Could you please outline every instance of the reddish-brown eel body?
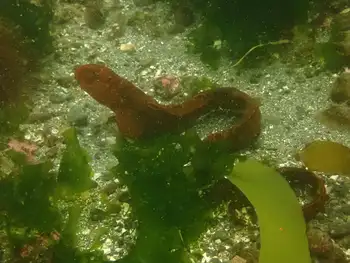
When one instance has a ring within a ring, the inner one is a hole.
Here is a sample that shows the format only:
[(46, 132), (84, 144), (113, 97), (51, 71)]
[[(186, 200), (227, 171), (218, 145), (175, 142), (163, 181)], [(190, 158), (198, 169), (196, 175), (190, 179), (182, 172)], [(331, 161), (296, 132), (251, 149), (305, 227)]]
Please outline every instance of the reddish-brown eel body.
[[(84, 90), (97, 101), (111, 109), (115, 114), (118, 127), (123, 136), (134, 139), (154, 136), (165, 132), (180, 131), (185, 129), (192, 124), (200, 117), (212, 110), (224, 109), (233, 114), (237, 121), (227, 129), (209, 134), (205, 139), (211, 142), (216, 142), (221, 141), (227, 143), (233, 150), (241, 149), (250, 145), (255, 138), (259, 135), (261, 128), (261, 115), (258, 102), (245, 93), (240, 91), (235, 88), (220, 88), (201, 92), (181, 104), (173, 105), (164, 105), (159, 103), (152, 97), (146, 94), (129, 81), (121, 77), (105, 66), (94, 64), (79, 66), (75, 71), (75, 76), (81, 87)], [(306, 184), (313, 184), (314, 194), (314, 200), (308, 204), (304, 205), (303, 209), (306, 219), (309, 220), (314, 217), (317, 212), (323, 210), (327, 197), (325, 190), (324, 182), (312, 173), (308, 173), (291, 168), (293, 170), (285, 170), (286, 176), (291, 179), (298, 179)]]
[(220, 109), (228, 110), (237, 117), (237, 121), (229, 128), (219, 132), (212, 133), (205, 139), (211, 141), (226, 141), (235, 149), (239, 149), (249, 145), (259, 134), (261, 127), (260, 123), (261, 115), (259, 108), (259, 104), (252, 98), (245, 93), (233, 88), (222, 88), (204, 91), (185, 101), (184, 103), (175, 105), (166, 105), (158, 103), (154, 98), (146, 94), (129, 81), (121, 77), (105, 66), (94, 64), (88, 64), (78, 67), (75, 71), (75, 76), (83, 90), (100, 103), (110, 108), (116, 115), (116, 119), (120, 132), (126, 137), (133, 139), (147, 137), (166, 132), (185, 129), (188, 125), (193, 124), (195, 120), (211, 110)]

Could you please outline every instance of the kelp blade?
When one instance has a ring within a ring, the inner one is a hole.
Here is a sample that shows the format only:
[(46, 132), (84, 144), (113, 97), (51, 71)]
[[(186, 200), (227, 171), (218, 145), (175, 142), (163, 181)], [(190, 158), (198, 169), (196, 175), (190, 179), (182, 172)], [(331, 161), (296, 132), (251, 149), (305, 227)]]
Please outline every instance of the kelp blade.
[(301, 161), (309, 170), (326, 173), (327, 174), (337, 174), (350, 176), (350, 148), (336, 142), (325, 140), (315, 140), (304, 147), (297, 155), (297, 159)]
[(287, 182), (277, 171), (254, 160), (247, 160), (236, 165), (229, 177), (230, 181), (238, 187), (244, 193), (255, 208), (258, 218), (260, 226), (260, 234), (261, 248), (260, 252), (259, 263), (310, 263), (311, 261), (306, 233), (306, 227), (301, 207), (296, 197), (294, 192)]

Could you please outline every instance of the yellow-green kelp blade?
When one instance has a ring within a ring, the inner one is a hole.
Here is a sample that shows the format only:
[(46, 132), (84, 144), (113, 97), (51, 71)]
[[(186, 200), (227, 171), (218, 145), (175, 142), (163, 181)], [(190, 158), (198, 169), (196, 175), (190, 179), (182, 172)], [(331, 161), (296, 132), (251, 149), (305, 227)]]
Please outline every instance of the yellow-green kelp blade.
[(258, 217), (260, 228), (260, 236), (261, 246), (259, 259), (259, 263), (310, 263), (311, 261), (306, 233), (306, 227), (301, 207), (296, 197), (294, 192), (287, 182), (277, 171), (254, 160), (248, 160), (235, 165), (229, 179), (234, 184), (243, 192), (255, 208)]

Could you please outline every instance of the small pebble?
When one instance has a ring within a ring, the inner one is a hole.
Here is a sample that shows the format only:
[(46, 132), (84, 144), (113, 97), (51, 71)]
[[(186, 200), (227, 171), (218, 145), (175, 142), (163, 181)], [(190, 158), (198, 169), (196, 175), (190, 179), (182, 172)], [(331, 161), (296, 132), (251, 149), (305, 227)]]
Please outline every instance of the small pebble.
[(132, 52), (136, 51), (136, 46), (134, 44), (130, 43), (125, 43), (127, 44), (121, 44), (120, 46), (120, 50), (124, 52)]

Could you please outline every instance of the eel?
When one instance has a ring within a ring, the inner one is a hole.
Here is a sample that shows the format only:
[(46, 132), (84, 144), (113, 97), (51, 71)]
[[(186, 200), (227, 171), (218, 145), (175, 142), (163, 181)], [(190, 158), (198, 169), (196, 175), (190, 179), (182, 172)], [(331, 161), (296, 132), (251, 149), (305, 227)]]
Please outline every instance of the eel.
[[(75, 77), (82, 89), (98, 102), (112, 110), (116, 116), (116, 120), (120, 133), (124, 136), (133, 139), (144, 138), (167, 132), (182, 131), (195, 122), (200, 117), (212, 110), (229, 110), (238, 120), (227, 129), (209, 134), (204, 140), (211, 142), (220, 142), (228, 143), (231, 149), (238, 150), (250, 145), (260, 133), (261, 127), (261, 114), (258, 102), (247, 94), (232, 87), (226, 87), (203, 91), (185, 101), (181, 104), (174, 104), (166, 105), (158, 103), (153, 97), (146, 94), (132, 83), (114, 72), (106, 66), (97, 64), (87, 64), (75, 68)], [(299, 180), (306, 184), (313, 185), (313, 200), (302, 207), (306, 221), (311, 219), (319, 212), (324, 210), (324, 206), (328, 197), (325, 191), (324, 182), (313, 174), (300, 171), (296, 168), (280, 171), (289, 179)], [(220, 193), (223, 189), (219, 185)]]
[(75, 68), (75, 78), (79, 83), (81, 88), (97, 101), (110, 109), (115, 113), (117, 125), (121, 134), (126, 137), (133, 139), (144, 138), (167, 132), (182, 131), (186, 129), (200, 117), (212, 110), (227, 110), (237, 118), (236, 122), (228, 128), (220, 131), (211, 133), (203, 139), (211, 142), (224, 141), (230, 143), (229, 146), (235, 149), (241, 149), (251, 144), (256, 137), (260, 134), (261, 126), (261, 115), (258, 102), (247, 94), (235, 88), (227, 87), (220, 88), (204, 91), (199, 93), (180, 104), (171, 104), (167, 105), (158, 103), (153, 97), (146, 94), (132, 83), (124, 78), (118, 75), (106, 66), (97, 64), (87, 64)]

